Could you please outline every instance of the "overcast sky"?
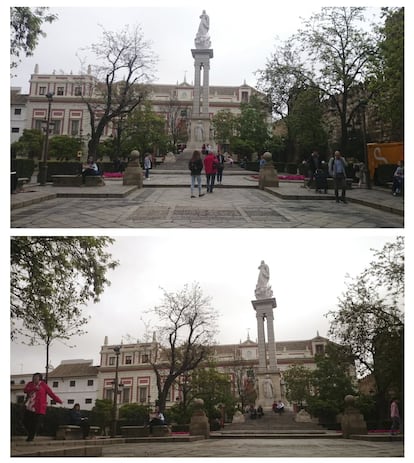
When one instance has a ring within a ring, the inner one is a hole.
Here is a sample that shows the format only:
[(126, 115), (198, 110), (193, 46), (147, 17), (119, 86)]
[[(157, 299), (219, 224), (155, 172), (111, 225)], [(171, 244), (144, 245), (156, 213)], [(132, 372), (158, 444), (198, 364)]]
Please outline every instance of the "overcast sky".
[[(145, 40), (152, 41), (152, 49), (159, 59), (155, 72), (157, 83), (172, 84), (183, 81), (185, 74), (188, 84), (194, 81), (194, 62), (191, 51), (200, 20), (200, 14), (204, 8), (210, 18), (210, 34), (214, 56), (210, 63), (210, 85), (241, 85), (245, 79), (249, 85), (255, 86), (257, 82), (255, 71), (265, 68), (267, 60), (275, 49), (276, 44), (289, 38), (302, 24), (301, 18), (309, 18), (311, 14), (319, 11), (322, 2), (299, 2), (286, 2), (282, 5), (279, 1), (257, 0), (251, 4), (229, 0), (193, 0), (163, 1), (159, 0), (143, 1), (128, 2), (121, 0), (115, 3), (103, 1), (97, 6), (85, 6), (84, 2), (64, 2), (64, 7), (58, 7), (62, 2), (47, 2), (51, 12), (58, 15), (58, 20), (50, 24), (44, 24), (43, 29), (48, 36), (40, 39), (33, 56), (22, 60), (22, 64), (16, 69), (17, 77), (11, 79), (11, 86), (22, 87), (22, 92), (28, 92), (30, 75), (34, 72), (35, 65), (39, 64), (39, 73), (80, 73), (81, 63), (77, 55), (88, 58), (86, 64), (92, 63), (93, 55), (82, 49), (100, 41), (102, 30), (118, 31), (126, 25), (141, 25)], [(370, 8), (368, 16), (378, 13), (379, 8)], [(347, 3), (330, 1), (330, 6)], [(374, 4), (376, 2), (364, 2), (365, 5)]]
[[(161, 287), (168, 291), (181, 290), (186, 283), (199, 282), (204, 294), (212, 297), (212, 306), (219, 312), (217, 341), (221, 344), (231, 344), (246, 340), (249, 332), (251, 340), (257, 341), (257, 330), (255, 312), (252, 305), (261, 260), (265, 260), (270, 269), (270, 282), (278, 306), (274, 309), (276, 341), (310, 339), (318, 334), (327, 336), (328, 321), (324, 315), (331, 310), (336, 310), (337, 298), (345, 289), (345, 277), (347, 273), (354, 277), (360, 274), (373, 258), (372, 248), (380, 250), (386, 242), (394, 241), (397, 232), (382, 230), (262, 230), (258, 231), (244, 230), (153, 230), (146, 232), (135, 231), (133, 236), (118, 236), (110, 251), (121, 264), (109, 274), (112, 285), (105, 290), (100, 302), (87, 306), (84, 313), (92, 318), (87, 326), (88, 334), (73, 339), (68, 343), (77, 347), (68, 347), (57, 340), (51, 347), (50, 362), (55, 368), (63, 359), (92, 359), (98, 366), (100, 348), (106, 335), (110, 344), (127, 343), (129, 338), (142, 340), (145, 330), (143, 319), (150, 320), (147, 311), (162, 301)], [(11, 373), (26, 373), (45, 369), (45, 347), (26, 347), (17, 341), (11, 344)]]

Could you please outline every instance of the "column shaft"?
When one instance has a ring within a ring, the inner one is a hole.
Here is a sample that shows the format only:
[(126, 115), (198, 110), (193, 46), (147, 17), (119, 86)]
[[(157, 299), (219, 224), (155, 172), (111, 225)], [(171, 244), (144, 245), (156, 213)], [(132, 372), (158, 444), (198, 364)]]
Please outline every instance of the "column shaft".
[(265, 340), (264, 321), (263, 316), (259, 314), (256, 315), (257, 321), (258, 343), (259, 368), (263, 371), (266, 369), (266, 355)]

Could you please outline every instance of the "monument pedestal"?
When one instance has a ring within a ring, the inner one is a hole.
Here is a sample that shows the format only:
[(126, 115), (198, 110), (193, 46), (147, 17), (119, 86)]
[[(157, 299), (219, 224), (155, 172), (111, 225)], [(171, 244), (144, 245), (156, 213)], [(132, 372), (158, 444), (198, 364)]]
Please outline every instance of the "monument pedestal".
[[(272, 409), (273, 402), (278, 400), (282, 400), (281, 385), (281, 376), (279, 370), (271, 372), (270, 370), (265, 373), (260, 372), (256, 374), (257, 384), (257, 397), (255, 405), (257, 406), (261, 405), (264, 410), (268, 410)], [(269, 380), (271, 385), (271, 394), (267, 393), (270, 389), (269, 384)]]

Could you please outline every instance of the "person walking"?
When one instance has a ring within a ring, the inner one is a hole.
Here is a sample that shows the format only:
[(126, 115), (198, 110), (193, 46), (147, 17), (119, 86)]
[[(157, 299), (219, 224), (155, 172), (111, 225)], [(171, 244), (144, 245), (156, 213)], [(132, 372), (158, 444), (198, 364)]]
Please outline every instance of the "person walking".
[(198, 189), (198, 193), (199, 197), (205, 196), (202, 192), (201, 172), (203, 168), (203, 163), (201, 159), (201, 154), (199, 150), (195, 150), (189, 162), (188, 166), (190, 171), (191, 177), (191, 199), (196, 197), (194, 194), (195, 183), (197, 180)]
[(24, 393), (26, 394), (25, 409), (23, 421), (24, 426), (27, 432), (27, 437), (26, 441), (32, 441), (40, 428), (47, 409), (47, 398), (48, 394), (55, 402), (62, 404), (62, 401), (43, 380), (41, 373), (34, 373), (32, 379), (24, 388)]
[(224, 167), (225, 158), (223, 154), (218, 154), (217, 157), (217, 173), (216, 177), (217, 183), (221, 185), (222, 184), (222, 180)]
[(320, 165), (319, 154), (317, 150), (313, 150), (310, 157), (309, 158), (307, 163), (308, 167), (308, 178), (307, 187), (310, 189), (312, 185), (312, 181), (313, 181), (315, 177), (315, 173), (320, 167)]
[(398, 400), (394, 397), (391, 402), (390, 409), (390, 414), (391, 420), (392, 422), (390, 431), (391, 435), (395, 435), (400, 428), (400, 417), (398, 404)]
[(152, 167), (152, 159), (151, 154), (147, 153), (146, 154), (144, 160), (145, 177), (146, 181), (150, 179), (149, 174), (149, 172)]
[(215, 178), (217, 171), (217, 159), (213, 152), (209, 151), (207, 155), (204, 159), (204, 167), (206, 175), (207, 187), (207, 193), (213, 193)]
[(329, 172), (332, 177), (334, 181), (335, 197), (337, 203), (339, 203), (339, 191), (341, 188), (341, 199), (340, 199), (343, 203), (347, 202), (345, 197), (346, 187), (346, 171), (347, 163), (344, 157), (342, 157), (340, 151), (335, 151), (334, 156), (329, 161)]
[(404, 181), (404, 161), (400, 160), (398, 163), (398, 166), (395, 171), (393, 175), (393, 179), (392, 192), (393, 196), (402, 195), (403, 191)]

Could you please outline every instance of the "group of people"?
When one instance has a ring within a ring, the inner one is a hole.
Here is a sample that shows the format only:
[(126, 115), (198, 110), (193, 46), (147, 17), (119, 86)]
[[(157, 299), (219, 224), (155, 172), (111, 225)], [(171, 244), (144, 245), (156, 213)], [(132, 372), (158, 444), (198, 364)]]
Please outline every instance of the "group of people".
[(196, 182), (197, 184), (199, 198), (205, 195), (202, 192), (202, 186), (201, 173), (204, 167), (206, 178), (206, 187), (207, 193), (213, 193), (214, 187), (216, 182), (221, 185), (223, 176), (224, 164), (226, 161), (225, 155), (221, 154), (215, 155), (211, 150), (207, 152), (206, 156), (202, 160), (200, 151), (195, 150), (188, 164), (188, 167), (190, 171), (191, 179), (191, 185), (190, 189), (191, 193), (191, 198), (195, 198), (195, 194)]
[(280, 400), (273, 402), (272, 407), (273, 412), (280, 414), (282, 414), (284, 411), (285, 406), (283, 402)]

